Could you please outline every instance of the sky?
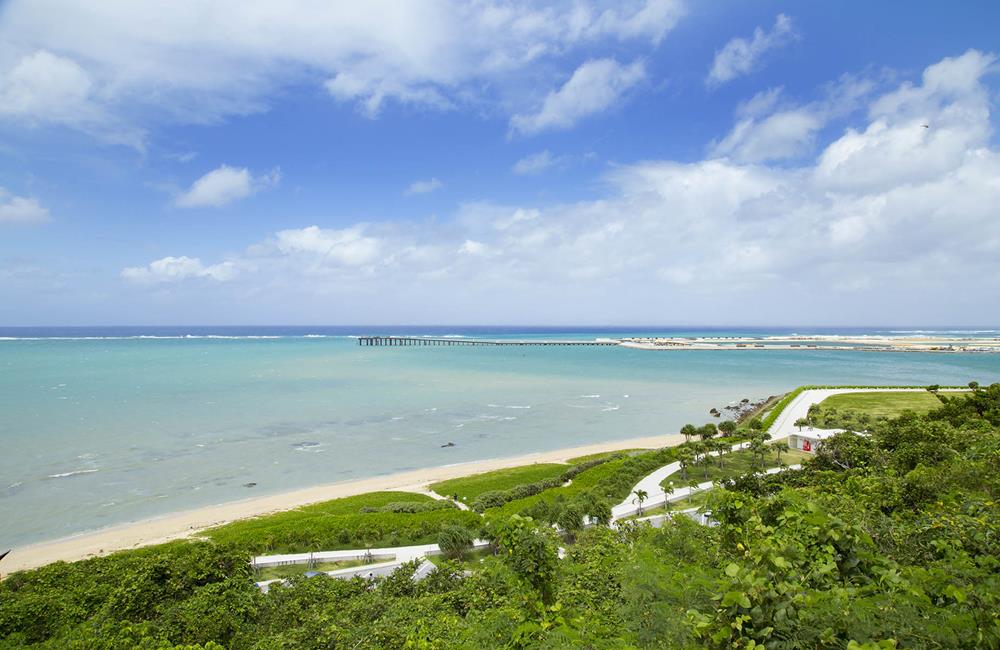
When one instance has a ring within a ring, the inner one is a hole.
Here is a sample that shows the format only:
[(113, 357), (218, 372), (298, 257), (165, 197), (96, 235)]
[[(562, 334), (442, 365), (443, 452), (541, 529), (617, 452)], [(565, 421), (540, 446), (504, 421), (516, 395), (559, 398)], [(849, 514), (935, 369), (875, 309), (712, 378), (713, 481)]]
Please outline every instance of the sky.
[(260, 1), (10, 0), (0, 5), (0, 325), (444, 324), (709, 325), (999, 325), (1000, 319), (1000, 155), (995, 114), (1000, 94), (1000, 2), (758, 2), (671, 0), (531, 2), (488, 0)]

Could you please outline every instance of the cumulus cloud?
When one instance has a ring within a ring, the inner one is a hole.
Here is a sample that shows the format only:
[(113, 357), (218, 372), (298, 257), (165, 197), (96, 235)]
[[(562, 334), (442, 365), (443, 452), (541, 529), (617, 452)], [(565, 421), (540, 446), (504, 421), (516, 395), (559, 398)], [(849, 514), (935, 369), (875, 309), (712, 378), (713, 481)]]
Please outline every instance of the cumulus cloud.
[(721, 49), (717, 51), (706, 81), (710, 85), (719, 85), (749, 73), (757, 68), (765, 54), (785, 45), (796, 38), (791, 18), (784, 14), (779, 14), (771, 31), (766, 31), (758, 26), (754, 31), (752, 39), (738, 37), (731, 40)]
[(175, 205), (184, 208), (207, 207), (219, 207), (246, 198), (260, 190), (277, 185), (280, 181), (280, 170), (276, 169), (267, 174), (254, 177), (247, 168), (236, 168), (223, 165), (207, 173), (195, 181), (188, 190), (176, 198)]
[(408, 195), (419, 194), (424, 194), (436, 191), (444, 186), (443, 182), (436, 178), (430, 178), (432, 179), (416, 181), (410, 184), (404, 193)]
[(531, 175), (538, 174), (558, 163), (560, 159), (552, 155), (549, 150), (545, 150), (526, 156), (520, 159), (513, 165), (512, 170), (515, 174), (522, 175)]
[(376, 237), (368, 236), (363, 225), (340, 230), (332, 229), (324, 229), (314, 225), (306, 228), (284, 230), (276, 233), (274, 245), (277, 251), (286, 256), (305, 256), (313, 258), (314, 262), (345, 267), (360, 267), (376, 261), (380, 254), (381, 243)]
[(143, 126), (155, 122), (210, 123), (229, 116), (265, 111), (277, 90), (290, 85), (311, 84), (325, 89), (333, 100), (353, 104), (365, 116), (376, 117), (389, 101), (441, 110), (467, 103), (513, 106), (519, 93), (506, 84), (519, 73), (542, 62), (556, 69), (567, 54), (594, 44), (655, 47), (684, 15), (683, 0), (633, 0), (609, 5), (598, 0), (540, 2), (496, 0), (469, 3), (458, 0), (370, 0), (361, 8), (349, 3), (316, 3), (309, 0), (223, 0), (207, 4), (175, 2), (152, 7), (123, 0), (12, 0), (5, 4), (0, 29), (0, 117), (30, 120), (36, 124), (54, 123), (117, 134), (122, 140), (143, 138), (140, 128), (124, 126), (125, 117)]
[(833, 120), (854, 113), (877, 87), (873, 79), (844, 74), (834, 82), (827, 84), (823, 89), (821, 99), (797, 106), (784, 98), (781, 87), (760, 92), (737, 106), (736, 113), (739, 118), (726, 137), (709, 145), (711, 155), (729, 157), (742, 162), (764, 162), (799, 158), (814, 151), (819, 132)]
[[(994, 58), (974, 51), (930, 66), (920, 84), (906, 84), (865, 101), (868, 124), (833, 137), (814, 160), (790, 166), (717, 159), (686, 163), (656, 160), (615, 167), (606, 176), (608, 195), (592, 200), (545, 206), (466, 204), (449, 221), (425, 223), (394, 221), (332, 229), (318, 226), (283, 230), (227, 262), (245, 271), (233, 280), (274, 290), (335, 297), (360, 308), (368, 304), (354, 296), (374, 292), (409, 304), (431, 304), (435, 312), (496, 322), (516, 307), (548, 319), (594, 318), (593, 301), (601, 300), (601, 313), (652, 321), (666, 313), (698, 313), (721, 319), (733, 302), (745, 301), (748, 291), (770, 311), (790, 308), (839, 322), (856, 320), (861, 308), (867, 319), (913, 319), (925, 313), (928, 286), (976, 276), (981, 295), (1000, 290), (1000, 277), (994, 261), (1000, 253), (1000, 226), (993, 207), (1000, 204), (1000, 153), (990, 146), (989, 94), (981, 81)], [(965, 308), (966, 318), (996, 319), (996, 310), (970, 295), (964, 304), (961, 292), (944, 292), (939, 300)], [(178, 280), (203, 277), (206, 267), (195, 261), (165, 263), (159, 276)], [(457, 312), (456, 294), (469, 309)]]
[(217, 281), (224, 282), (232, 279), (237, 275), (238, 269), (234, 262), (225, 262), (208, 266), (203, 265), (200, 259), (183, 256), (178, 257), (165, 257), (154, 261), (145, 266), (139, 267), (128, 267), (122, 270), (121, 275), (125, 280), (140, 284), (151, 284), (180, 281), (192, 278), (205, 278)]
[(0, 186), (0, 224), (36, 224), (50, 221), (49, 211), (39, 203), (38, 199), (13, 195)]
[(510, 123), (511, 130), (526, 135), (531, 135), (547, 130), (569, 128), (582, 119), (615, 106), (623, 97), (625, 93), (645, 78), (645, 67), (641, 60), (627, 65), (623, 65), (612, 59), (589, 60), (579, 67), (560, 89), (548, 93), (537, 113), (519, 114), (512, 117)]

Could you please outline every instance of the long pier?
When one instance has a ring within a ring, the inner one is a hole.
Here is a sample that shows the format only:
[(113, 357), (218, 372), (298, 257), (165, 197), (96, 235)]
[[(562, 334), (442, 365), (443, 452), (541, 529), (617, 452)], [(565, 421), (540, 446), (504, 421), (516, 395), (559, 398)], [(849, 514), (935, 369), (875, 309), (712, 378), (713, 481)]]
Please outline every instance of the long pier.
[(620, 343), (616, 340), (509, 340), (501, 339), (493, 340), (421, 337), (389, 336), (363, 336), (358, 338), (358, 346), (616, 346)]

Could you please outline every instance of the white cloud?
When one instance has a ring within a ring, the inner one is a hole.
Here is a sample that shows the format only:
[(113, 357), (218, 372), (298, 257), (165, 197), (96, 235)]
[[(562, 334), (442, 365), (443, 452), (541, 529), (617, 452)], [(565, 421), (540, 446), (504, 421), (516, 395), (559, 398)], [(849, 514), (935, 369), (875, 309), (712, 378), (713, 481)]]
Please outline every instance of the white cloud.
[(834, 82), (823, 86), (821, 99), (802, 105), (794, 105), (782, 96), (782, 88), (776, 88), (760, 92), (737, 106), (736, 113), (740, 118), (729, 133), (720, 141), (710, 143), (710, 153), (714, 156), (725, 156), (741, 162), (762, 162), (792, 159), (802, 157), (813, 152), (819, 132), (833, 120), (854, 113), (876, 88), (875, 80), (844, 74)]
[(786, 44), (796, 38), (791, 18), (784, 14), (779, 14), (771, 31), (765, 31), (760, 27), (755, 28), (752, 40), (741, 38), (733, 38), (722, 49), (717, 51), (706, 81), (709, 85), (718, 85), (749, 73), (758, 67), (763, 56), (770, 51)]
[(470, 240), (466, 240), (459, 249), (459, 253), (470, 255), (485, 255), (488, 251), (488, 247), (481, 242)]
[(17, 224), (34, 224), (43, 223), (50, 220), (49, 211), (38, 202), (36, 198), (14, 196), (0, 186), (0, 224), (8, 223)]
[[(816, 159), (783, 166), (715, 159), (695, 162), (651, 161), (616, 167), (607, 176), (607, 195), (587, 201), (543, 206), (464, 204), (452, 220), (425, 222), (393, 221), (332, 229), (316, 226), (282, 231), (227, 262), (242, 271), (233, 281), (280, 305), (296, 294), (307, 307), (330, 304), (363, 320), (374, 314), (413, 322), (415, 315), (509, 323), (511, 313), (529, 313), (540, 322), (608, 318), (653, 322), (672, 314), (702, 314), (697, 318), (724, 319), (751, 294), (753, 307), (740, 310), (739, 320), (767, 320), (775, 314), (810, 314), (813, 321), (856, 322), (859, 313), (869, 321), (922, 320), (932, 288), (938, 308), (970, 320), (996, 321), (1000, 312), (981, 296), (1000, 292), (1000, 227), (995, 206), (1000, 204), (1000, 153), (992, 147), (987, 93), (978, 74), (968, 75), (961, 84), (936, 85), (936, 78), (960, 76), (980, 54), (974, 52), (930, 66), (922, 84), (904, 86), (868, 101), (869, 123), (827, 142)], [(175, 276), (201, 277), (204, 265), (177, 262)], [(911, 128), (914, 101), (932, 129)], [(953, 292), (955, 283), (975, 276), (978, 292)], [(962, 155), (939, 155), (958, 147)], [(376, 311), (389, 303), (395, 311)]]
[(538, 174), (551, 167), (559, 161), (558, 157), (554, 157), (548, 149), (523, 157), (513, 165), (512, 170), (515, 174), (524, 175), (529, 175)]
[(714, 155), (730, 156), (742, 161), (755, 162), (791, 158), (807, 152), (811, 147), (816, 133), (823, 125), (823, 121), (816, 115), (807, 110), (790, 110), (773, 114), (759, 121), (749, 117), (740, 121), (726, 137), (712, 148)]
[(511, 114), (522, 99), (517, 72), (537, 72), (544, 61), (554, 75), (567, 54), (597, 44), (606, 47), (658, 44), (684, 13), (682, 0), (635, 0), (611, 5), (597, 0), (540, 3), (523, 0), (483, 0), (472, 4), (458, 0), (370, 0), (361, 6), (349, 3), (317, 3), (310, 0), (220, 0), (211, 4), (175, 2), (155, 6), (123, 0), (12, 0), (5, 4), (0, 29), (0, 106), (0, 116), (73, 126), (141, 145), (141, 127), (165, 122), (210, 123), (229, 116), (264, 111), (282, 88), (305, 84), (325, 88), (333, 100), (353, 103), (363, 115), (374, 117), (391, 101), (443, 110), (464, 104), (497, 106)]
[(223, 165), (207, 173), (195, 181), (189, 190), (177, 197), (174, 204), (183, 208), (206, 207), (220, 207), (229, 203), (246, 198), (260, 190), (277, 185), (280, 181), (280, 170), (276, 169), (267, 174), (254, 177), (247, 168), (236, 168)]
[(419, 194), (424, 194), (432, 192), (442, 188), (444, 185), (438, 178), (432, 178), (427, 180), (416, 181), (410, 184), (404, 193), (408, 195)]
[(737, 107), (735, 113), (740, 116), (753, 118), (773, 112), (781, 99), (784, 88), (781, 86), (758, 92), (749, 99), (740, 103)]
[(358, 267), (373, 263), (379, 258), (381, 245), (378, 239), (366, 235), (364, 226), (355, 226), (344, 230), (324, 229), (314, 225), (306, 228), (279, 231), (275, 237), (275, 247), (282, 255), (295, 256), (303, 255), (316, 257), (321, 265), (329, 263), (345, 267)]
[(611, 108), (619, 102), (625, 93), (645, 78), (645, 66), (640, 60), (624, 66), (613, 59), (588, 60), (579, 67), (560, 89), (549, 93), (537, 113), (513, 115), (510, 122), (511, 130), (527, 135), (531, 135), (547, 130), (569, 128), (582, 119)]
[(129, 281), (140, 284), (151, 284), (180, 281), (192, 278), (205, 278), (223, 282), (233, 279), (238, 274), (238, 266), (233, 262), (223, 262), (215, 265), (207, 266), (203, 265), (199, 258), (182, 257), (165, 257), (154, 261), (143, 267), (128, 267), (122, 270), (121, 277)]

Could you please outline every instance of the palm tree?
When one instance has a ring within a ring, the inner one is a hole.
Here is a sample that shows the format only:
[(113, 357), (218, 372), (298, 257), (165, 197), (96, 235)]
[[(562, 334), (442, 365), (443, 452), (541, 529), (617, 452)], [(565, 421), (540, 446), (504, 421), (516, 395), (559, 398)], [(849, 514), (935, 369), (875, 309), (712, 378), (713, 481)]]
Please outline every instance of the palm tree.
[(680, 449), (677, 458), (680, 465), (683, 480), (687, 480), (687, 469), (694, 457), (692, 451), (689, 449)]
[(706, 448), (699, 460), (699, 464), (701, 464), (704, 468), (704, 478), (707, 480), (709, 477), (709, 468), (712, 463), (712, 457), (709, 452), (707, 448)]
[(713, 423), (708, 423), (699, 429), (699, 435), (703, 441), (707, 440), (714, 437), (718, 431), (717, 426)]
[(633, 505), (637, 503), (638, 507), (638, 515), (642, 515), (643, 511), (642, 506), (643, 502), (648, 498), (648, 494), (645, 490), (639, 489), (632, 493), (636, 496), (632, 501)]
[(750, 440), (748, 448), (750, 451), (754, 460), (752, 464), (756, 464), (756, 459), (760, 457), (761, 468), (764, 464), (764, 456), (766, 452), (766, 446), (764, 437), (761, 435), (755, 435)]
[(726, 420), (719, 423), (718, 429), (722, 432), (723, 436), (728, 436), (732, 435), (735, 431), (737, 427), (736, 423), (731, 420)]
[(680, 433), (685, 436), (685, 441), (690, 442), (692, 437), (697, 433), (697, 429), (694, 425), (690, 424), (686, 424), (680, 429)]
[(808, 426), (810, 423), (807, 418), (799, 418), (794, 422), (794, 426), (798, 428), (800, 432), (804, 426)]
[(726, 441), (718, 438), (713, 446), (717, 456), (720, 469), (724, 469), (724, 456), (731, 451), (731, 445)]
[(669, 496), (674, 493), (675, 489), (674, 483), (670, 481), (665, 484), (661, 486), (666, 496), (666, 499), (664, 503), (664, 509), (670, 511), (670, 503)]
[(790, 447), (786, 442), (782, 441), (773, 444), (772, 446), (776, 452), (777, 458), (778, 463), (781, 464), (781, 455), (782, 453), (790, 451)]

